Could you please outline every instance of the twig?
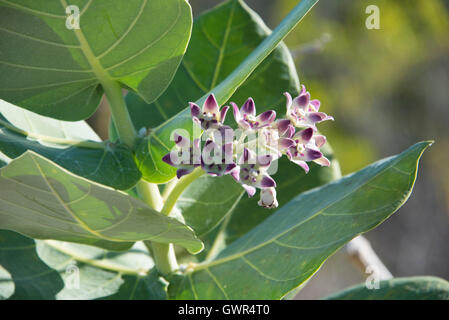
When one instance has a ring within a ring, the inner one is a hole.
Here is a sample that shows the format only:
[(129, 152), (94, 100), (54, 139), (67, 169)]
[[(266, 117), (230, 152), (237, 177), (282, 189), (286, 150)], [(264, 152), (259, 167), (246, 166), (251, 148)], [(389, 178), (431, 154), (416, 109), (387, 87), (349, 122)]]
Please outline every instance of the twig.
[(346, 249), (348, 254), (353, 262), (360, 268), (362, 273), (365, 274), (368, 272), (376, 272), (376, 277), (380, 280), (387, 280), (393, 278), (393, 276), (377, 255), (373, 249), (370, 243), (366, 238), (362, 236), (358, 236), (352, 240), (346, 245)]

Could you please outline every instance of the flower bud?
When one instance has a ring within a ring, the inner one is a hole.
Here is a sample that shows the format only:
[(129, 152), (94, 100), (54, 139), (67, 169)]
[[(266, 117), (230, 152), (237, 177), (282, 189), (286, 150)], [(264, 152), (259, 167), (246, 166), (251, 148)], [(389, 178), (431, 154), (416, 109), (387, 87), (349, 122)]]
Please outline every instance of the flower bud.
[(278, 206), (278, 202), (276, 198), (276, 191), (274, 187), (270, 187), (272, 188), (265, 188), (261, 190), (260, 195), (260, 199), (258, 203), (258, 205), (268, 209), (277, 208)]

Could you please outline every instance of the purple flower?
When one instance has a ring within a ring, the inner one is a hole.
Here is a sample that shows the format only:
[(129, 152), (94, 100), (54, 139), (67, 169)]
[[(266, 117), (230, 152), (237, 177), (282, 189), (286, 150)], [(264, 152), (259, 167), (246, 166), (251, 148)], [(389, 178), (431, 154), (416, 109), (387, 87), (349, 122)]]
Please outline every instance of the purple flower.
[(258, 205), (268, 209), (277, 208), (278, 206), (278, 202), (276, 198), (276, 192), (275, 188), (271, 187), (272, 188), (266, 188), (261, 190), (260, 195), (260, 200), (258, 201)]
[(255, 104), (252, 98), (249, 98), (243, 105), (240, 109), (238, 107), (235, 103), (231, 102), (233, 109), (234, 117), (239, 127), (245, 130), (257, 130), (261, 128), (269, 126), (275, 119), (276, 115), (275, 111), (271, 110), (264, 112), (256, 117), (256, 111)]
[(290, 161), (294, 162), (304, 169), (306, 173), (310, 170), (306, 162), (313, 161), (323, 166), (329, 166), (330, 162), (327, 158), (323, 156), (319, 149), (326, 141), (325, 137), (320, 135), (314, 136), (314, 132), (312, 128), (307, 128), (296, 133), (292, 138), (295, 142), (295, 146), (288, 148), (286, 153)]
[(254, 196), (257, 187), (261, 189), (266, 188), (276, 187), (275, 181), (268, 175), (267, 171), (271, 163), (272, 159), (272, 155), (264, 155), (256, 156), (254, 152), (244, 147), (244, 151), (239, 161), (238, 166), (231, 174), (235, 180), (239, 182), (246, 191), (249, 197)]
[(300, 93), (296, 98), (292, 99), (291, 95), (287, 92), (284, 93), (286, 99), (287, 116), (292, 122), (296, 127), (311, 127), (316, 131), (316, 125), (314, 124), (327, 120), (334, 120), (333, 117), (329, 116), (323, 112), (319, 112), (320, 104), (320, 100), (310, 100), (310, 93), (306, 91), (305, 85), (302, 85), (302, 89)]
[(168, 164), (178, 169), (176, 173), (178, 178), (180, 178), (185, 175), (191, 173), (196, 167), (200, 166), (201, 162), (200, 140), (196, 138), (193, 142), (193, 145), (191, 145), (191, 141), (185, 137), (184, 137), (176, 133), (174, 135), (175, 144), (176, 142), (177, 151), (172, 151), (164, 156), (162, 160)]
[(202, 109), (194, 103), (190, 102), (191, 113), (192, 119), (195, 123), (199, 124), (203, 130), (214, 129), (218, 129), (223, 123), (225, 119), (229, 106), (224, 106), (221, 110), (215, 98), (214, 94), (210, 94), (204, 103)]
[(207, 140), (203, 148), (201, 160), (201, 166), (203, 170), (207, 173), (212, 176), (220, 176), (224, 175), (229, 174), (234, 171), (237, 167), (233, 160), (233, 143), (227, 143), (220, 146), (211, 140)]
[(264, 128), (261, 131), (262, 139), (262, 143), (265, 148), (276, 153), (278, 157), (279, 157), (286, 153), (289, 148), (295, 146), (295, 142), (292, 138), (295, 132), (295, 128), (291, 124), (290, 120), (281, 119), (274, 122), (270, 127)]

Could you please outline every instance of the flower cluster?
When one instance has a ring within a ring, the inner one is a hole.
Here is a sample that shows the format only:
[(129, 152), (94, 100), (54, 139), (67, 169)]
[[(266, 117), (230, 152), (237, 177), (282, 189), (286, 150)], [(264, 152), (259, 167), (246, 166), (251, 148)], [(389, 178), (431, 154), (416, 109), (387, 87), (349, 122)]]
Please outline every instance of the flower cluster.
[(326, 120), (334, 120), (331, 116), (319, 111), (320, 105), (320, 100), (311, 100), (309, 92), (302, 85), (300, 94), (293, 99), (289, 93), (285, 93), (286, 100), (286, 118), (276, 119), (276, 112), (272, 110), (266, 111), (257, 116), (255, 103), (251, 97), (239, 108), (235, 103), (231, 102), (234, 118), (237, 125), (234, 129), (224, 123), (229, 106), (220, 107), (213, 94), (209, 95), (201, 108), (194, 103), (190, 103), (192, 121), (202, 129), (202, 139), (196, 139), (192, 142), (186, 137), (175, 133), (173, 137), (176, 144), (176, 149), (163, 157), (163, 161), (177, 168), (177, 177), (179, 178), (193, 171), (196, 167), (201, 167), (208, 175), (215, 176), (231, 175), (246, 191), (249, 197), (254, 196), (257, 190), (261, 188), (259, 205), (266, 208), (275, 208), (279, 205), (276, 196), (276, 183), (269, 173), (272, 162), (285, 155), (289, 160), (298, 165), (307, 173), (309, 169), (307, 162), (314, 162), (322, 166), (329, 166), (330, 162), (319, 149), (326, 143), (326, 137), (317, 133), (316, 124)]

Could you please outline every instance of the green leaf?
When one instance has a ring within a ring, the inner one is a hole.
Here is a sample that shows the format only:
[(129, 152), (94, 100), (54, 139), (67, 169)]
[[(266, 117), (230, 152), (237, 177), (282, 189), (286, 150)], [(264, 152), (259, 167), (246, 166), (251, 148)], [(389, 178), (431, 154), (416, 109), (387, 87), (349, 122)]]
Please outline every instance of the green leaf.
[(426, 276), (422, 276), (418, 277), (398, 278), (388, 280), (383, 280), (379, 282), (379, 289), (368, 289), (365, 284), (356, 285), (327, 297), (324, 299), (333, 300), (449, 300), (449, 282), (441, 278)]
[(279, 299), (303, 283), (315, 273), (328, 257), (354, 237), (375, 227), (395, 212), (409, 197), (416, 177), (418, 160), (423, 152), (431, 143), (421, 141), (400, 154), (377, 162), (354, 174), (302, 194), (291, 201), (251, 231), (227, 247), (214, 259), (202, 263), (194, 267), (184, 275), (174, 276), (170, 281), (169, 293), (172, 298), (181, 299)]
[[(158, 300), (167, 298), (167, 283), (157, 272), (154, 268), (154, 264), (147, 252), (142, 242), (136, 243), (131, 250), (124, 252), (112, 252), (89, 246), (51, 240), (33, 240), (10, 231), (2, 230), (0, 233), (0, 298), (21, 299), (73, 299), (77, 300), (98, 299), (135, 299)], [(1, 266), (12, 273), (3, 275)]]
[(211, 177), (203, 175), (192, 183), (182, 194), (176, 204), (177, 208), (181, 211), (186, 224), (190, 226), (195, 232), (200, 237), (206, 234), (217, 226), (227, 215), (231, 213), (245, 192), (242, 187), (229, 176), (221, 177)]
[(34, 240), (11, 231), (4, 230), (0, 230), (0, 300), (3, 299), (55, 299), (56, 294), (65, 286), (60, 276), (57, 272), (41, 261), (36, 252), (36, 245)]
[[(82, 0), (49, 0), (37, 3), (32, 0), (0, 0), (0, 36), (2, 40), (2, 49), (0, 53), (0, 73), (9, 75), (0, 79), (0, 94), (3, 99), (40, 114), (59, 119), (74, 121), (84, 119), (91, 115), (98, 106), (104, 89), (112, 87), (116, 83), (135, 91), (146, 101), (150, 103), (164, 91), (172, 79), (185, 51), (190, 36), (192, 20), (190, 6), (186, 0), (138, 0), (128, 1), (116, 0), (104, 1)], [(80, 10), (80, 29), (70, 29), (66, 27), (66, 9), (67, 5), (77, 5)]]
[[(198, 17), (194, 23), (190, 45), (173, 81), (161, 97), (149, 105), (133, 93), (128, 94), (126, 99), (130, 114), (136, 128), (148, 127), (153, 128), (148, 136), (140, 145), (136, 154), (136, 158), (145, 180), (156, 183), (165, 183), (174, 177), (176, 170), (160, 160), (175, 144), (170, 140), (172, 131), (181, 128), (187, 130), (192, 138), (192, 123), (189, 110), (182, 111), (190, 101), (196, 101), (209, 92), (226, 79), (268, 36), (271, 32), (258, 15), (248, 7), (243, 1), (231, 0)], [(298, 92), (299, 82), (292, 57), (285, 45), (281, 43), (252, 73), (248, 72), (248, 79), (235, 87), (236, 93), (228, 92), (223, 95), (217, 94), (218, 103), (223, 104), (229, 100), (241, 104), (251, 96), (255, 99), (258, 113), (274, 108), (280, 116), (285, 113), (285, 106), (283, 92), (288, 91), (294, 94)], [(228, 123), (232, 120), (232, 115), (228, 114)]]
[(165, 216), (149, 208), (141, 201), (126, 194), (89, 181), (67, 171), (32, 151), (28, 151), (0, 170), (0, 188), (2, 192), (0, 196), (0, 224), (3, 228), (13, 230), (38, 239), (53, 239), (88, 244), (114, 250), (122, 250), (130, 247), (134, 241), (149, 240), (157, 242), (178, 244), (186, 248), (193, 253), (201, 251), (202, 243), (195, 236), (190, 228), (174, 219)]
[(141, 175), (135, 163), (133, 155), (129, 148), (122, 144), (102, 143), (100, 139), (90, 127), (84, 121), (74, 122), (61, 121), (41, 116), (10, 104), (0, 99), (0, 150), (10, 158), (16, 158), (28, 150), (32, 150), (57, 163), (66, 169), (76, 174), (102, 184), (118, 189), (125, 190), (130, 188), (138, 182)]
[(98, 248), (82, 245), (50, 240), (52, 241), (38, 241), (37, 250), (42, 260), (61, 274), (66, 285), (57, 295), (57, 299), (73, 299), (77, 300), (98, 299), (124, 299), (129, 300), (136, 299), (155, 300), (166, 299), (166, 292), (167, 282), (160, 277), (157, 271), (153, 269), (154, 264), (142, 243), (137, 243), (131, 250), (124, 252), (111, 252)]
[(116, 294), (109, 296), (103, 299), (112, 300), (165, 300), (168, 298), (167, 293), (168, 282), (160, 276), (156, 270), (153, 268), (147, 276), (123, 276), (124, 283)]

